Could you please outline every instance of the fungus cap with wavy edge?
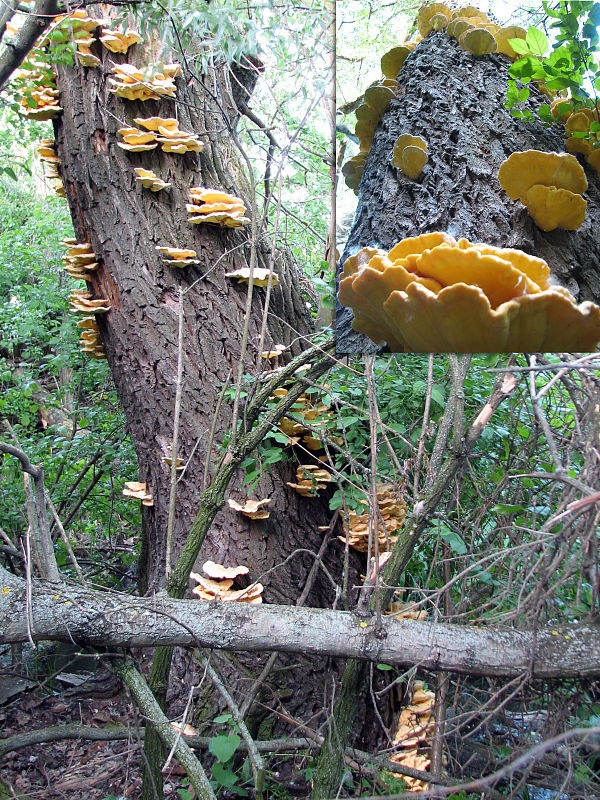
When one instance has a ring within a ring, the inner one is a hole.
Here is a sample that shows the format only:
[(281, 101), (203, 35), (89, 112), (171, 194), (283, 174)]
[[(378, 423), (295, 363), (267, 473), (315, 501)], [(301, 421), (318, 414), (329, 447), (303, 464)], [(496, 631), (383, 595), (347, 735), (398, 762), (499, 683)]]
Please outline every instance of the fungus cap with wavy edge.
[(414, 281), (403, 291), (393, 291), (385, 304), (386, 311), (393, 316), (405, 342), (406, 352), (586, 352), (594, 350), (600, 338), (600, 310), (594, 303), (586, 302), (577, 307), (567, 290), (557, 287), (532, 295), (525, 295), (502, 304), (498, 309), (491, 309), (489, 301), (480, 288), (460, 283), (444, 288), (437, 296)]
[(498, 178), (502, 187), (511, 199), (525, 203), (527, 192), (533, 185), (555, 186), (580, 194), (587, 190), (588, 185), (584, 170), (573, 155), (566, 153), (547, 152), (535, 150), (513, 152), (501, 165), (498, 174)]
[(448, 19), (450, 18), (451, 10), (447, 5), (440, 3), (434, 3), (420, 8), (417, 19), (417, 24), (420, 35), (424, 37), (428, 35), (433, 30), (432, 19), (436, 14), (443, 14)]
[(542, 185), (534, 185), (527, 192), (524, 204), (528, 209), (529, 213), (538, 227), (545, 231), (551, 231), (560, 228), (571, 230), (577, 230), (585, 220), (587, 201), (580, 195), (565, 189)]
[[(447, 242), (431, 248), (425, 246), (427, 237), (442, 239), (447, 234), (428, 234), (414, 239), (418, 244), (399, 243), (393, 264), (382, 270), (366, 265), (339, 282), (339, 303), (352, 307), (354, 312), (353, 327), (379, 343), (386, 341), (393, 352), (481, 352), (580, 351), (593, 349), (600, 340), (600, 310), (594, 303), (577, 304), (566, 288), (549, 286), (549, 268), (544, 261), (517, 250), (499, 248), (483, 244), (472, 245), (463, 238), (454, 247)], [(371, 261), (391, 263), (389, 256), (374, 255)], [(406, 252), (421, 247), (422, 253)]]

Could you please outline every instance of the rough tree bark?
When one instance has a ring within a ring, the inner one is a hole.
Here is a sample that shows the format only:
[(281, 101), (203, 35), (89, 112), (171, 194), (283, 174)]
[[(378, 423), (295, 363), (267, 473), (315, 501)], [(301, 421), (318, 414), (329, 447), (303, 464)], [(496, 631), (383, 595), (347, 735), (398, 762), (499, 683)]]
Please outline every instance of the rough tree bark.
[[(547, 233), (536, 227), (524, 206), (506, 196), (497, 179), (499, 166), (512, 152), (533, 149), (564, 152), (563, 127), (544, 128), (541, 123), (515, 120), (504, 106), (509, 59), (499, 54), (476, 58), (461, 48), (456, 40), (439, 31), (422, 40), (406, 60), (398, 75), (399, 89), (382, 116), (366, 162), (354, 221), (341, 262), (362, 247), (375, 246), (388, 250), (402, 239), (432, 231), (445, 231), (455, 236), (503, 247), (517, 248), (547, 260), (554, 278), (567, 287), (579, 302), (586, 300), (600, 301), (600, 239), (597, 234), (600, 223), (600, 184), (597, 174), (582, 160), (589, 184), (587, 218), (578, 231), (555, 230)], [(395, 140), (402, 132), (420, 136), (428, 142), (429, 162), (417, 181), (400, 174), (389, 162)], [(337, 305), (337, 352), (375, 352), (378, 348), (368, 338), (351, 330), (352, 311)], [(533, 110), (547, 99), (533, 86), (528, 106)]]
[[(108, 93), (107, 77), (114, 62), (141, 62), (146, 57), (138, 45), (125, 56), (97, 52), (104, 59), (99, 69), (60, 67), (58, 81), (64, 112), (54, 125), (61, 172), (78, 240), (90, 241), (101, 265), (92, 277), (92, 296), (108, 298), (112, 311), (98, 319), (103, 343), (139, 459), (140, 477), (154, 497), (154, 507), (143, 509), (142, 590), (148, 593), (164, 584), (170, 469), (162, 460), (172, 439), (177, 365), (177, 339), (180, 287), (185, 290), (184, 386), (179, 435), (179, 454), (188, 465), (185, 477), (178, 485), (173, 560), (197, 512), (206, 462), (210, 473), (221, 454), (215, 449), (232, 423), (230, 402), (218, 403), (224, 383), (236, 379), (248, 288), (225, 277), (225, 272), (248, 264), (250, 249), (248, 229), (234, 232), (211, 225), (189, 225), (185, 206), (191, 185), (219, 188), (243, 197), (250, 208), (250, 191), (233, 138), (240, 113), (234, 99), (232, 72), (220, 63), (208, 74), (178, 78), (176, 100), (129, 102)], [(211, 558), (224, 564), (249, 564), (252, 577), (265, 583), (264, 600), (275, 603), (295, 602), (314, 560), (304, 552), (266, 576), (262, 575), (299, 547), (318, 551), (323, 535), (317, 528), (330, 520), (326, 500), (302, 498), (284, 484), (295, 477), (295, 465), (281, 465), (269, 471), (255, 491), (255, 497), (272, 497), (270, 519), (255, 523), (226, 508), (216, 516), (198, 562)], [(300, 287), (300, 273), (284, 250), (277, 247), (275, 267), (280, 283), (271, 297), (266, 348), (279, 341), (289, 345), (295, 354), (305, 347), (312, 328)], [(132, 124), (135, 116), (178, 117), (182, 129), (195, 131), (206, 144), (202, 154), (126, 153), (117, 146), (117, 128)], [(293, 713), (314, 712), (322, 665), (314, 663), (286, 673), (286, 681), (299, 683), (289, 705)], [(249, 331), (245, 372), (255, 372), (265, 289), (255, 289)], [(201, 264), (179, 269), (166, 267), (155, 249), (158, 244), (196, 249)], [(135, 186), (133, 166), (151, 168), (173, 186), (155, 194)], [(319, 572), (311, 594), (310, 605), (330, 605), (335, 591)], [(257, 266), (268, 266), (271, 245), (262, 234), (258, 243)], [(324, 560), (333, 574), (339, 574), (338, 542), (330, 546)], [(247, 496), (239, 481), (232, 486), (231, 496), (238, 500)], [(209, 434), (216, 414), (214, 442)], [(253, 88), (255, 75), (244, 83)]]

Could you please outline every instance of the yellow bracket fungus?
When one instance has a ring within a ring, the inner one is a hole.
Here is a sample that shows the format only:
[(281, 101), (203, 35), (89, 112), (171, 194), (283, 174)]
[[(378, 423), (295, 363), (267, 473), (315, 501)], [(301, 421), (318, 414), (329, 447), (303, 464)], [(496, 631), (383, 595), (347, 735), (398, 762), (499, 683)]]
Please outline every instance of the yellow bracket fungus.
[(190, 216), (187, 221), (193, 224), (210, 223), (233, 228), (241, 228), (245, 224), (249, 223), (250, 219), (245, 216), (246, 207), (242, 199), (224, 192), (203, 187), (190, 187), (190, 203), (185, 206)]
[(147, 492), (147, 487), (145, 482), (135, 482), (125, 482), (125, 488), (122, 493), (124, 497), (128, 497), (141, 500), (143, 506), (154, 506), (152, 494)]
[(541, 151), (531, 150), (514, 153), (501, 165), (498, 176), (501, 185), (511, 199), (519, 199), (528, 209), (530, 214), (536, 223), (542, 230), (549, 231), (559, 227), (571, 230), (578, 228), (584, 222), (587, 203), (580, 195), (587, 189), (588, 185), (584, 170), (573, 155), (565, 153), (549, 153)]
[(381, 61), (381, 69), (386, 78), (392, 79), (396, 78), (407, 57), (416, 46), (416, 42), (404, 42), (404, 43), (391, 49), (382, 56)]
[[(440, 3), (433, 3), (433, 4), (422, 6), (418, 13), (417, 22), (419, 33), (422, 37), (426, 37), (432, 30), (438, 30), (445, 26), (451, 14), (451, 10), (447, 5)], [(445, 17), (445, 24), (442, 26), (438, 15)], [(441, 27), (435, 27), (436, 24)]]
[(244, 504), (240, 504), (232, 499), (228, 499), (228, 505), (234, 510), (251, 519), (267, 519), (270, 515), (269, 511), (262, 507), (267, 505), (271, 502), (271, 498), (267, 498), (259, 500), (248, 499)]
[(457, 241), (444, 232), (419, 236), (401, 242), (385, 256), (377, 255), (340, 281), (338, 297), (341, 304), (352, 307), (354, 312), (353, 327), (378, 343), (385, 341), (393, 352), (583, 352), (593, 350), (600, 340), (600, 308), (589, 301), (579, 305), (565, 288), (551, 285), (549, 268), (545, 261), (517, 250), (494, 247), (486, 244), (472, 244), (465, 239)]
[[(268, 269), (255, 267), (253, 270), (253, 284), (256, 286), (267, 286), (269, 281), (269, 277), (271, 274), (271, 286), (277, 286), (279, 282), (277, 276)], [(233, 271), (225, 273), (226, 277), (236, 278), (240, 282), (249, 283), (250, 277), (250, 268), (244, 267)]]
[(178, 267), (183, 267), (192, 264), (200, 263), (196, 256), (196, 250), (174, 248), (165, 246), (157, 246), (156, 248), (163, 256), (163, 258), (168, 265)]
[(166, 182), (161, 179), (151, 170), (140, 168), (133, 169), (136, 175), (136, 183), (146, 188), (149, 188), (152, 192), (156, 192), (171, 186), (171, 184)]
[(141, 41), (142, 37), (135, 31), (129, 29), (123, 33), (115, 30), (103, 29), (103, 35), (98, 38), (103, 45), (109, 52), (125, 54), (130, 46)]
[(88, 315), (93, 314), (105, 313), (109, 311), (111, 307), (107, 300), (103, 298), (96, 299), (92, 299), (91, 294), (84, 290), (74, 290), (69, 296), (70, 305), (72, 310)]
[(419, 176), (428, 160), (427, 151), (427, 143), (420, 137), (407, 134), (402, 134), (395, 142), (392, 156), (390, 160), (391, 164), (399, 169), (411, 179), (415, 179)]
[(495, 52), (497, 49), (497, 42), (493, 34), (484, 28), (478, 27), (465, 30), (459, 37), (459, 43), (461, 47), (476, 56), (481, 56)]

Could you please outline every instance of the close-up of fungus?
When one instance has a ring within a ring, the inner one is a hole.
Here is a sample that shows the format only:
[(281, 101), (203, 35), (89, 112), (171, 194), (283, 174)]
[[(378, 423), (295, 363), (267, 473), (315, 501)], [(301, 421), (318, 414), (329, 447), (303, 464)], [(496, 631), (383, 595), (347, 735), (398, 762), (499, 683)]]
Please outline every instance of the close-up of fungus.
[(457, 242), (446, 233), (431, 233), (404, 240), (383, 256), (379, 250), (366, 264), (359, 265), (339, 282), (339, 303), (354, 309), (353, 327), (378, 343), (386, 342), (392, 352), (582, 352), (594, 349), (600, 340), (600, 307), (588, 301), (578, 304), (566, 288), (551, 284), (548, 263), (518, 250), (471, 243), (462, 238)]
[(410, 178), (414, 180), (419, 176), (428, 160), (427, 151), (427, 143), (421, 137), (404, 134), (397, 138), (390, 161), (391, 165), (397, 168)]
[(145, 482), (138, 482), (132, 481), (130, 482), (125, 482), (125, 488), (122, 493), (124, 497), (137, 499), (141, 500), (141, 505), (151, 507), (154, 505), (153, 500), (153, 495), (147, 491), (147, 486)]
[[(373, 522), (373, 533), (377, 531), (379, 550), (380, 554), (390, 550), (397, 539), (397, 532), (403, 525), (406, 517), (407, 507), (405, 502), (392, 485), (379, 483), (377, 487), (377, 502), (378, 510), (377, 517)], [(344, 521), (344, 527), (345, 535), (338, 537), (345, 544), (347, 535), (349, 546), (360, 552), (367, 553), (369, 543), (369, 510), (363, 512), (349, 511), (348, 516), (348, 530)], [(367, 506), (366, 500), (362, 505)]]
[(172, 68), (169, 73), (163, 66), (163, 73), (148, 69), (141, 69), (129, 64), (122, 64), (113, 66), (114, 77), (108, 77), (109, 91), (117, 96), (130, 100), (136, 100), (143, 101), (160, 99), (160, 96), (175, 97), (176, 89), (172, 75), (175, 71), (174, 67), (180, 65), (167, 65)]
[(125, 54), (130, 46), (139, 42), (143, 39), (136, 31), (129, 29), (124, 32), (120, 32), (116, 30), (108, 29), (103, 29), (102, 34), (98, 39), (106, 49), (113, 53), (120, 53)]
[(91, 294), (84, 290), (75, 290), (69, 296), (70, 306), (73, 311), (87, 315), (105, 313), (109, 311), (111, 307), (105, 298), (92, 299)]
[[(279, 282), (277, 276), (268, 269), (255, 267), (252, 273), (253, 284), (260, 287), (264, 287), (268, 285), (271, 276), (271, 286), (277, 286)], [(249, 267), (243, 267), (233, 271), (225, 273), (226, 277), (234, 278), (239, 282), (249, 284), (251, 272)]]
[(196, 256), (197, 254), (195, 250), (179, 248), (174, 248), (166, 246), (156, 246), (155, 249), (159, 251), (163, 257), (163, 260), (170, 266), (182, 268), (190, 264), (195, 264), (200, 263)]
[(573, 154), (529, 150), (514, 153), (502, 163), (498, 175), (501, 186), (511, 199), (518, 200), (526, 206), (536, 225), (546, 232), (559, 227), (575, 231), (585, 220), (587, 203), (580, 195), (589, 188), (584, 170)]
[(152, 170), (141, 168), (135, 168), (134, 171), (136, 175), (135, 180), (137, 184), (149, 189), (153, 192), (156, 192), (170, 187), (172, 185), (164, 181), (157, 176)]
[(229, 507), (247, 517), (254, 520), (262, 519), (266, 519), (270, 516), (270, 512), (264, 507), (271, 502), (271, 498), (267, 498), (259, 500), (248, 499), (244, 504), (240, 504), (231, 498), (227, 500)]
[(209, 223), (232, 228), (240, 228), (251, 221), (245, 216), (246, 208), (242, 199), (218, 190), (202, 187), (190, 187), (190, 202), (186, 206), (189, 215), (188, 222), (195, 224)]

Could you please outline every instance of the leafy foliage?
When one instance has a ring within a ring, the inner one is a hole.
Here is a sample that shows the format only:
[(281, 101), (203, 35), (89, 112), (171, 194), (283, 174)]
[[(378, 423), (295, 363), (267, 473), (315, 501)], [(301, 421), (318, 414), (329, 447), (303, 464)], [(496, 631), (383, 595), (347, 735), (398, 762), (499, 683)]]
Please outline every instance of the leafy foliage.
[[(539, 82), (549, 90), (569, 96), (572, 110), (597, 105), (600, 86), (600, 67), (598, 59), (600, 52), (600, 3), (562, 1), (554, 4), (544, 1), (543, 6), (550, 21), (549, 27), (552, 34), (551, 52), (546, 56), (550, 43), (548, 37), (537, 28), (530, 26), (525, 40), (513, 39), (510, 44), (522, 57), (510, 67), (509, 72), (512, 79), (509, 83), (506, 104), (516, 118), (531, 119), (531, 110), (517, 108), (518, 103), (527, 100), (529, 96), (524, 89), (519, 90), (516, 85), (516, 79), (522, 83)], [(544, 102), (538, 111), (540, 119), (548, 124), (554, 121), (549, 105)]]
[[(0, 418), (8, 420), (21, 446), (33, 462), (43, 464), (47, 489), (69, 532), (72, 543), (87, 553), (83, 559), (92, 573), (102, 574), (110, 583), (114, 578), (105, 557), (96, 563), (94, 551), (119, 548), (117, 574), (133, 560), (134, 548), (123, 544), (139, 526), (139, 510), (121, 497), (124, 480), (136, 478), (137, 466), (106, 363), (85, 358), (78, 349), (79, 331), (68, 308), (68, 294), (74, 284), (62, 270), (60, 239), (73, 234), (65, 203), (54, 197), (34, 198), (12, 186), (0, 192)], [(17, 461), (5, 456), (0, 463), (0, 514), (2, 526), (16, 544), (26, 527), (23, 482)], [(57, 548), (58, 565), (71, 568), (64, 545), (59, 541)], [(78, 510), (77, 505), (84, 495), (86, 499)]]

